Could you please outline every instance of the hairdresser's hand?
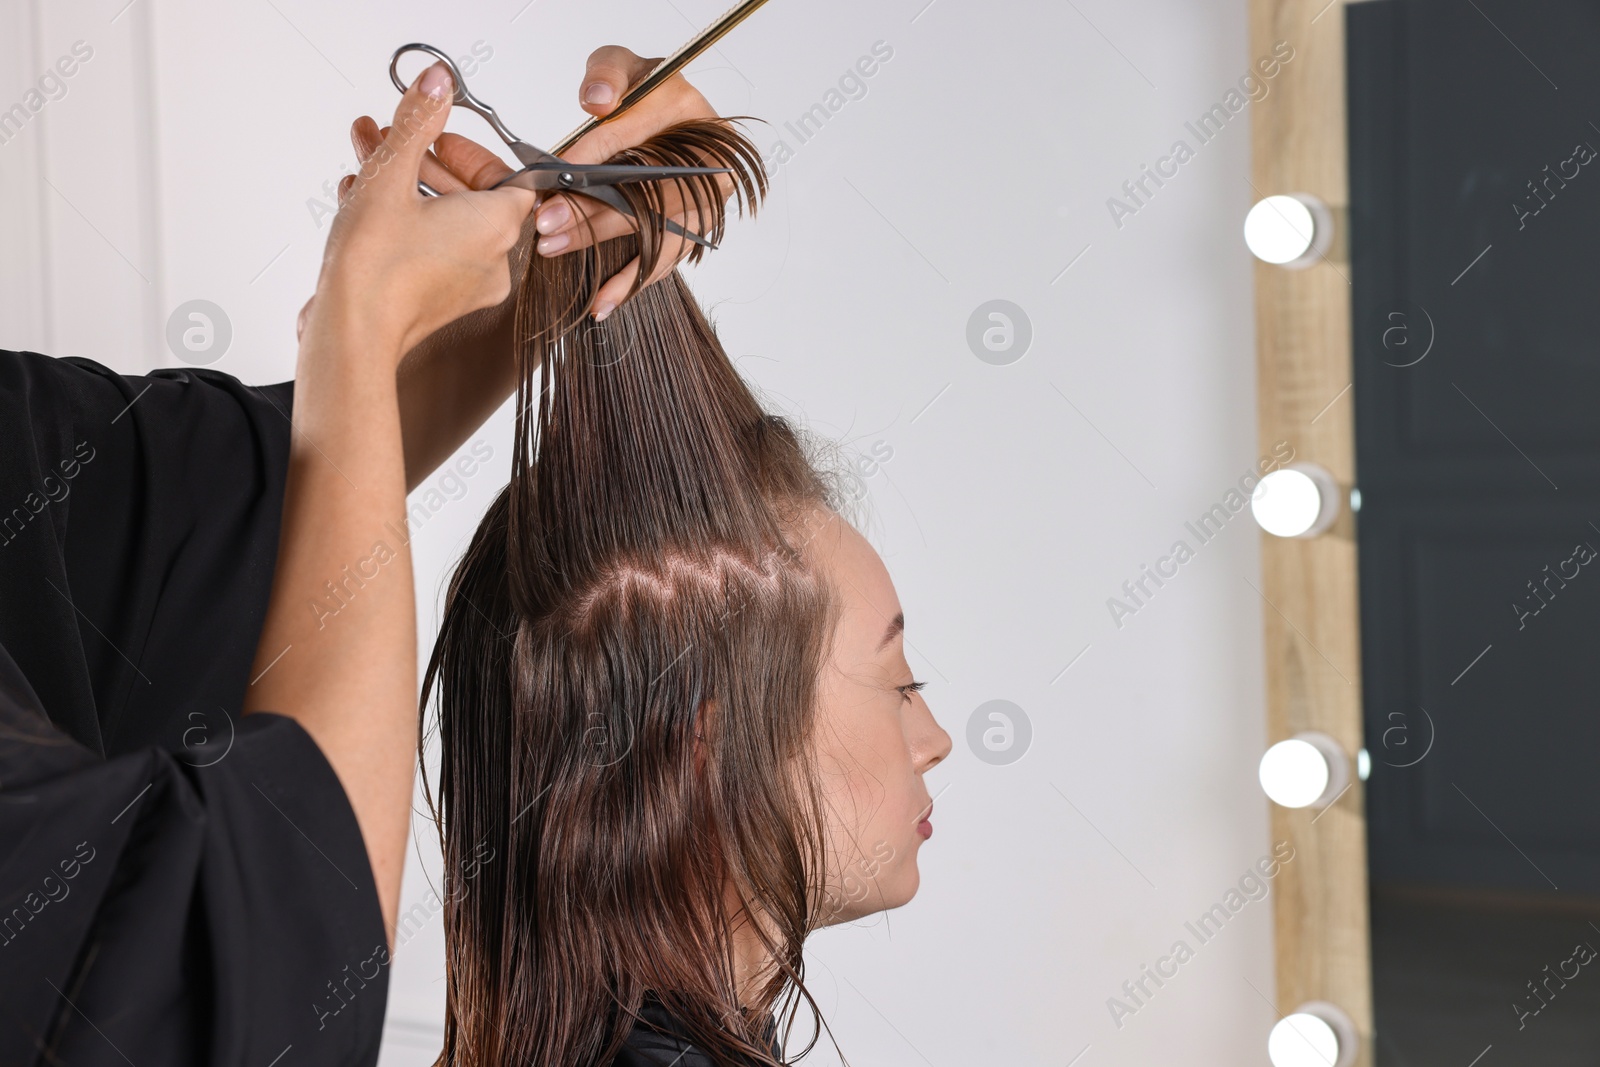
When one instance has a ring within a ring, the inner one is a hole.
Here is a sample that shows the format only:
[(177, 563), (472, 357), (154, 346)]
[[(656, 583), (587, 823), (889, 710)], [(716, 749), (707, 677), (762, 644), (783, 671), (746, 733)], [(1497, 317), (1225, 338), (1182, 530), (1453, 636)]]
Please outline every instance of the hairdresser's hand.
[(460, 187), (439, 198), (424, 197), (417, 188), (418, 176), (430, 177), (429, 147), (442, 132), (450, 109), (452, 87), (447, 68), (437, 63), (426, 70), (403, 96), (389, 131), (364, 154), (360, 171), (341, 184), (341, 207), (331, 227), (314, 304), (308, 306), (308, 315), (348, 313), (397, 345), (395, 361), (430, 334), (471, 312), (504, 303), (511, 291), (509, 256), (538, 197), (531, 191), (514, 188), (477, 190)]
[[(680, 73), (616, 121), (602, 125), (581, 138), (564, 156), (570, 163), (601, 163), (623, 150), (638, 145), (668, 127), (690, 119), (717, 117), (707, 100)], [(546, 199), (535, 214), (539, 254), (554, 256), (578, 250), (594, 243), (634, 232), (633, 222), (591, 198), (559, 194)], [(496, 153), (465, 137), (445, 132), (422, 162), (421, 178), (440, 192), (490, 188), (514, 171)], [(610, 114), (627, 89), (660, 61), (640, 57), (622, 46), (605, 46), (591, 54), (579, 92), (581, 107), (594, 116)], [(636, 259), (598, 289), (588, 310), (602, 318), (626, 296), (639, 265)], [(647, 276), (647, 285), (664, 278), (693, 247), (688, 241), (666, 236), (661, 257)], [(358, 156), (365, 160), (388, 133), (363, 116), (351, 127)], [(669, 216), (690, 230), (699, 225), (691, 204), (687, 210), (675, 184), (664, 186)], [(733, 194), (733, 177), (720, 174), (717, 179), (725, 198)], [(341, 204), (353, 182), (348, 177), (340, 185)]]
[[(416, 188), (422, 161), (445, 124), (452, 88), (446, 68), (435, 63), (404, 93), (390, 133), (366, 160), (333, 224), (313, 305), (300, 340), (282, 518), (272, 591), (243, 711), (275, 711), (298, 720), (332, 766), (357, 818), (392, 946), (417, 756), (415, 595), (409, 542), (394, 534), (404, 520), (407, 483), (399, 363), (417, 342), (471, 312), (504, 302), (512, 284), (506, 258), (537, 198), (527, 190), (468, 191), (427, 199)], [(359, 597), (339, 597), (337, 609), (321, 602), (330, 577), (355, 568)]]
[[(563, 158), (579, 164), (599, 163), (674, 124), (692, 119), (713, 118), (718, 114), (701, 94), (679, 73), (614, 122), (603, 124), (582, 137)], [(536, 247), (540, 255), (562, 255), (635, 230), (634, 224), (616, 211), (589, 198), (564, 194), (552, 197), (536, 212), (536, 226), (542, 236)], [(623, 46), (605, 46), (591, 53), (580, 89), (580, 105), (594, 117), (610, 114), (627, 90), (660, 62), (660, 58), (642, 58)], [(626, 296), (639, 266), (637, 258), (600, 288), (590, 308), (601, 319)], [(694, 246), (689, 241), (667, 234), (663, 242), (662, 256), (647, 275), (647, 284), (663, 279)], [(669, 216), (691, 231), (700, 230), (698, 217), (690, 205), (687, 212), (674, 182), (664, 185)], [(716, 176), (725, 200), (735, 191), (732, 175)]]

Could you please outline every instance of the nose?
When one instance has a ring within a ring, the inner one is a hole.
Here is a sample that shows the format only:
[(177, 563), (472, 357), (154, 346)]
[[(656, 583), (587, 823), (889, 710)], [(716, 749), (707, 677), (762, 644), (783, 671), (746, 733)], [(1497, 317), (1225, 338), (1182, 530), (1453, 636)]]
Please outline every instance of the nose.
[(936, 765), (948, 756), (952, 749), (952, 738), (935, 720), (925, 701), (918, 700), (918, 714), (913, 736), (912, 752), (918, 772), (924, 772)]

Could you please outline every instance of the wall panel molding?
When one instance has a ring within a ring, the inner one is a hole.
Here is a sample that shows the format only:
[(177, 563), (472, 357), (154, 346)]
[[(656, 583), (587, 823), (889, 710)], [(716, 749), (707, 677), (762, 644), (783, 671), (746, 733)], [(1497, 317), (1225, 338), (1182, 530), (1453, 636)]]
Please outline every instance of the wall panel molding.
[[(41, 180), (41, 130), (15, 129), (10, 122), (0, 118), (0, 202), (7, 206), (0, 214), (0, 323), (5, 328), (0, 347), (49, 351), (51, 340), (48, 316), (48, 238), (41, 194), (47, 190)], [(7, 112), (22, 98), (38, 66), (36, 38), (41, 0), (13, 0), (0, 6), (0, 112)]]
[(151, 25), (159, 0), (104, 0), (82, 5), (56, 5), (30, 0), (33, 32), (31, 54), (18, 62), (17, 84), (22, 92), (72, 58), (74, 47), (90, 58), (68, 64), (73, 73), (60, 79), (61, 90), (28, 120), (23, 135), (0, 151), (23, 147), (35, 155), (37, 183), (26, 193), (42, 237), (38, 265), (43, 280), (38, 302), (45, 321), (42, 340), (49, 355), (86, 355), (134, 374), (161, 364), (165, 352), (161, 247), (154, 116), (159, 106), (151, 45)]

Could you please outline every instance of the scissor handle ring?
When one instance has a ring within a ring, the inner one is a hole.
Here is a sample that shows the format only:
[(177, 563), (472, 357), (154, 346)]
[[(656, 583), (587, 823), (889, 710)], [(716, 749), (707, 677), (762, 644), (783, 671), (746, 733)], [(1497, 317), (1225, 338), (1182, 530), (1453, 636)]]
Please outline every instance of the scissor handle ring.
[(389, 69), (391, 81), (402, 94), (408, 90), (407, 84), (402, 81), (398, 73), (398, 64), (402, 56), (409, 52), (423, 52), (445, 64), (451, 76), (454, 89), (452, 98), (455, 105), (466, 108), (482, 116), (508, 144), (518, 140), (504, 125), (493, 107), (479, 100), (471, 94), (461, 73), (451, 57), (436, 47), (425, 43), (416, 42), (403, 45), (396, 50), (392, 57)]

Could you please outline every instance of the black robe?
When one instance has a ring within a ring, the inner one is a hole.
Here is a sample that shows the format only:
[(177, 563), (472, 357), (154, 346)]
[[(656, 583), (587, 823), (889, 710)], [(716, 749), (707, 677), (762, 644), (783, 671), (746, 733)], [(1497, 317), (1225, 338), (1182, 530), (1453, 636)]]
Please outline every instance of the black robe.
[[(624, 1048), (612, 1059), (610, 1067), (713, 1067), (711, 1058), (689, 1040), (686, 1027), (655, 996), (647, 994), (640, 1008), (638, 1021), (628, 1035)], [(774, 1018), (768, 1017), (765, 1021), (763, 1036), (770, 1055), (779, 1062), (783, 1061)]]
[(89, 360), (0, 351), (0, 1064), (250, 1065), (375, 1063), (386, 999), (389, 958), (376, 891), (357, 821), (330, 765), (296, 721), (273, 713), (239, 716), (276, 562), (293, 384), (246, 388), (229, 375), (193, 368), (125, 377)]

